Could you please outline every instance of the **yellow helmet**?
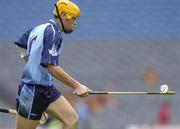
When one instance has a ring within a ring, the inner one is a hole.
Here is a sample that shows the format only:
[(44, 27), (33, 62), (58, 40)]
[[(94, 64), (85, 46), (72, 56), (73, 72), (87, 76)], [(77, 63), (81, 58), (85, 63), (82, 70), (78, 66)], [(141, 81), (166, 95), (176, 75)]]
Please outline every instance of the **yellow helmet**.
[(58, 16), (58, 12), (61, 13), (63, 12), (66, 13), (67, 17), (67, 19), (71, 19), (73, 17), (79, 18), (80, 16), (80, 10), (77, 5), (72, 2), (68, 0), (60, 0), (56, 3), (57, 9), (58, 7), (58, 11), (57, 13), (56, 7), (55, 7), (53, 12), (55, 16)]

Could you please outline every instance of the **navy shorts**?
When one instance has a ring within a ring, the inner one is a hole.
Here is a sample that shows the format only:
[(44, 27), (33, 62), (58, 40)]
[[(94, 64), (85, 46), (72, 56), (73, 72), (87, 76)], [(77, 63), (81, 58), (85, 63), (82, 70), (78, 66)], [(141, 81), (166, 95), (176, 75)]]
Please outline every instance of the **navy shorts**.
[(17, 99), (16, 97), (17, 102), (16, 107), (18, 114), (28, 119), (35, 120), (40, 120), (41, 117), (43, 112), (45, 111), (49, 104), (56, 100), (57, 99), (61, 96), (61, 94), (54, 86), (46, 87), (48, 86), (36, 85), (23, 84), (19, 85), (18, 94)]

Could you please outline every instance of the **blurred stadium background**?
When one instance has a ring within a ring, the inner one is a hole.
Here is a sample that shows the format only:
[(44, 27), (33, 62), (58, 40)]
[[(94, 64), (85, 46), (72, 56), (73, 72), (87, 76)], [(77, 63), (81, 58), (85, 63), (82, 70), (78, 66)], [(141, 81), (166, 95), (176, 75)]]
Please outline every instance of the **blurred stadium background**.
[[(180, 129), (180, 111), (179, 96), (180, 86), (179, 87), (180, 74), (180, 0), (174, 0), (99, 0), (95, 1), (89, 0), (72, 0), (78, 4), (81, 10), (81, 17), (78, 22), (79, 25), (73, 34), (69, 35), (64, 35), (64, 41), (65, 45), (62, 56), (60, 58), (60, 65), (70, 74), (75, 78), (92, 89), (99, 90), (109, 89), (115, 91), (150, 91), (159, 90), (160, 85), (165, 83), (169, 85), (170, 89), (176, 91), (178, 95), (172, 96), (115, 96), (89, 97), (85, 99), (80, 99), (70, 96), (72, 90), (63, 86), (63, 84), (57, 82), (61, 91), (65, 94), (69, 96), (68, 98), (76, 108), (80, 116), (81, 129), (153, 129)], [(36, 25), (46, 22), (53, 17), (52, 12), (54, 4), (57, 0), (18, 0), (14, 1), (0, 0), (0, 66), (1, 70), (0, 75), (0, 107), (7, 108), (15, 108), (15, 100), (18, 83), (19, 82), (24, 63), (18, 56), (18, 53), (13, 43), (23, 32)], [(15, 125), (15, 118), (7, 114), (0, 113), (0, 129), (12, 129)], [(46, 126), (41, 128), (51, 128)]]

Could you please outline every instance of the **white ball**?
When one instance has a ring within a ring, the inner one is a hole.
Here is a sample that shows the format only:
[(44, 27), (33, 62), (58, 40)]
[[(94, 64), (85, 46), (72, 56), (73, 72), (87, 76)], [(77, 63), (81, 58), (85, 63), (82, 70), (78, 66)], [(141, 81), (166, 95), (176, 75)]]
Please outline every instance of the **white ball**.
[(169, 89), (167, 85), (166, 84), (162, 84), (164, 85), (161, 85), (160, 90), (162, 92), (168, 92)]

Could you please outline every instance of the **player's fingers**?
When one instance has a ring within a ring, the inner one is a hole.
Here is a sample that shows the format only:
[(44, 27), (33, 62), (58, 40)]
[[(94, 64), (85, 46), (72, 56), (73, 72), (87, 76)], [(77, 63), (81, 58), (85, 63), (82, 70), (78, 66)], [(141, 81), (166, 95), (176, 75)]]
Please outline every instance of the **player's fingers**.
[(81, 95), (87, 96), (89, 91), (89, 90), (90, 89), (86, 88), (82, 90)]
[(86, 94), (82, 94), (84, 95), (79, 95), (79, 97), (87, 97), (89, 95)]
[(76, 96), (80, 97), (85, 97), (89, 95), (87, 94), (80, 94)]
[(88, 96), (88, 91), (81, 91), (77, 92), (72, 93), (78, 96), (83, 97)]

